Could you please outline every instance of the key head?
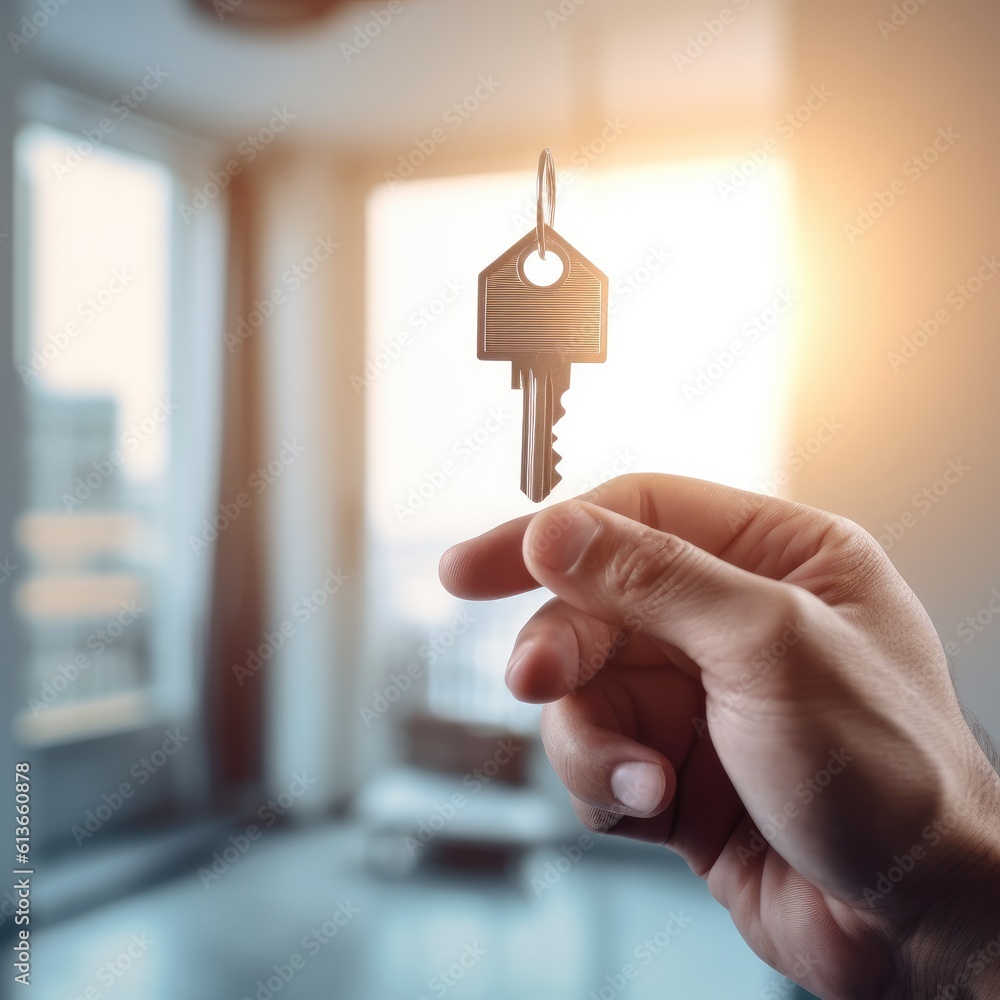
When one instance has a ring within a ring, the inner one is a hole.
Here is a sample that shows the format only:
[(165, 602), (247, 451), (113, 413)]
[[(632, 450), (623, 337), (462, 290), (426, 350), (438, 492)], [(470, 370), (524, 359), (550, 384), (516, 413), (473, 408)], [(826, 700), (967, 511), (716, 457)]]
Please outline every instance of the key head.
[(563, 273), (552, 285), (542, 286), (532, 283), (524, 274), (523, 261), (538, 247), (534, 228), (479, 274), (478, 356), (480, 360), (505, 360), (515, 362), (534, 356), (556, 356), (564, 363), (605, 362), (607, 347), (606, 339), (609, 284), (607, 276), (550, 227), (545, 226), (546, 252), (556, 254), (563, 262)]

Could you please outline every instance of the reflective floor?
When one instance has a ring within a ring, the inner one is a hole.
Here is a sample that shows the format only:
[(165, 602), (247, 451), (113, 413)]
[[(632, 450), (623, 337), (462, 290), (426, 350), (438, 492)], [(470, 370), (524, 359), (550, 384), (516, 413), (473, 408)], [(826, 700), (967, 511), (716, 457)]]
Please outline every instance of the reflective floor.
[(627, 1000), (758, 1000), (801, 995), (749, 952), (703, 884), (669, 854), (649, 847), (610, 840), (584, 851), (530, 850), (504, 872), (459, 865), (424, 866), (404, 878), (386, 878), (367, 871), (363, 838), (356, 826), (341, 824), (305, 830), (273, 830), (216, 863), (217, 872), (197, 871), (37, 933), (32, 1000), (112, 997), (116, 1000), (398, 1000), (448, 996), (458, 1000), (516, 998)]

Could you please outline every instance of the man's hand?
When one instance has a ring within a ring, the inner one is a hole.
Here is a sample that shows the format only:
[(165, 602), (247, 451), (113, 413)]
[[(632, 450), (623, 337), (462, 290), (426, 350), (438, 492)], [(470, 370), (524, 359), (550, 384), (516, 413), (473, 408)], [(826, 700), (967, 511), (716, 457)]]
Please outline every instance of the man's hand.
[(587, 497), (508, 523), (448, 551), (441, 561), (441, 581), (458, 597), (492, 600), (544, 585), (555, 595), (520, 632), (507, 671), (507, 685), (520, 700), (546, 702), (541, 729), (546, 749), (582, 820), (592, 829), (661, 843), (682, 855), (730, 913), (742, 935), (762, 959), (824, 998), (934, 997), (965, 975), (955, 996), (1000, 996), (1000, 959), (971, 973), (965, 960), (1000, 937), (1000, 782), (969, 731), (956, 698), (941, 643), (925, 611), (874, 540), (850, 521), (803, 506), (694, 480), (644, 475), (617, 479)]

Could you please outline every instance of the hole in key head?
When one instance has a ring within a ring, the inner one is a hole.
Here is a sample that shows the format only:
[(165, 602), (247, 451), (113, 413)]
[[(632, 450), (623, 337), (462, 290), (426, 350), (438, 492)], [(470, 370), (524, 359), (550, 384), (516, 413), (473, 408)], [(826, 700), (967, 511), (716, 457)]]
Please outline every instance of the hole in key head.
[(550, 287), (561, 281), (568, 269), (568, 262), (560, 251), (550, 244), (546, 250), (546, 257), (542, 261), (535, 246), (528, 254), (522, 254), (518, 262), (521, 277), (529, 284), (539, 287)]

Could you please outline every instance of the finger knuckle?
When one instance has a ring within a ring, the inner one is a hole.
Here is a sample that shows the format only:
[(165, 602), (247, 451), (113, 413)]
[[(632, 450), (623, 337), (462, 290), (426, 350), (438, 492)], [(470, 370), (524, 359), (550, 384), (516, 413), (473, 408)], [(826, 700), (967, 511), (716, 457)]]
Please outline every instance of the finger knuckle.
[(689, 578), (696, 569), (697, 552), (689, 543), (674, 535), (648, 533), (638, 545), (622, 547), (614, 553), (607, 564), (608, 588), (621, 594), (623, 608), (628, 608), (635, 621), (628, 623), (637, 627), (660, 616), (665, 606), (683, 590)]
[(830, 514), (823, 541), (823, 557), (830, 577), (843, 592), (831, 595), (832, 600), (843, 599), (862, 593), (872, 586), (881, 584), (894, 572), (891, 562), (884, 549), (870, 533), (857, 523), (845, 517)]

